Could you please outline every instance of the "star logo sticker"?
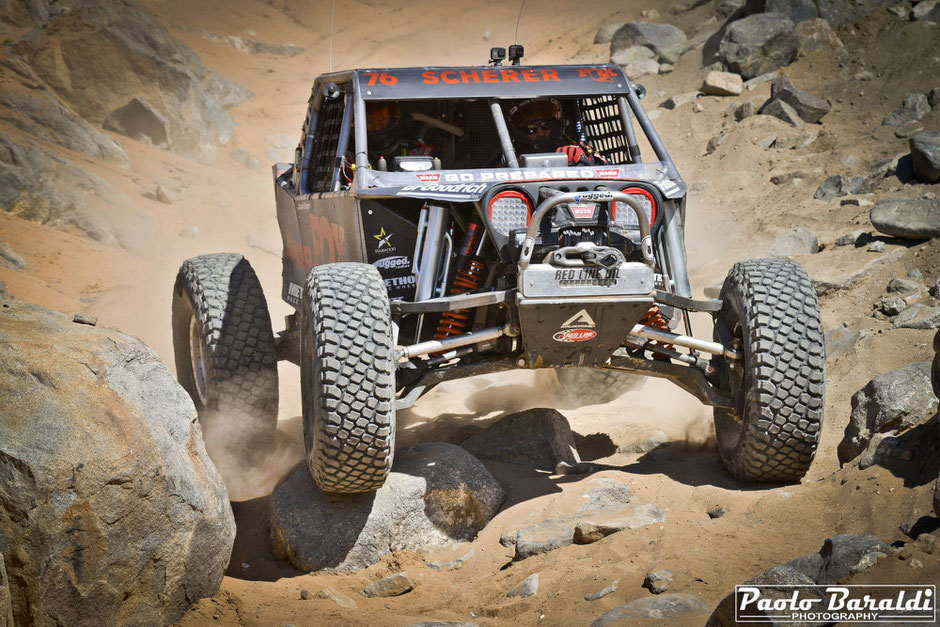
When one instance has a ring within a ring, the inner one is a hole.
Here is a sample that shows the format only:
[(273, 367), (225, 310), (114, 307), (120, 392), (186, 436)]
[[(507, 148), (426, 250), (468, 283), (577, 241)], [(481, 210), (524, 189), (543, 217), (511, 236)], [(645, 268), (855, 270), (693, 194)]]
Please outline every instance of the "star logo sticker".
[(385, 228), (381, 226), (380, 233), (373, 236), (375, 239), (379, 241), (378, 248), (380, 249), (384, 246), (391, 247), (390, 239), (394, 233), (390, 233), (386, 234)]

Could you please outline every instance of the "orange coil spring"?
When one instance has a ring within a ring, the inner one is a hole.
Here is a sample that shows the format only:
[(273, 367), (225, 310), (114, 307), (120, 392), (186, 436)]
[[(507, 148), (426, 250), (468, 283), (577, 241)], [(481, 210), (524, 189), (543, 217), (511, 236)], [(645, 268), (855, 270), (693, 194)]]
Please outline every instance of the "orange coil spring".
[[(471, 260), (466, 270), (457, 270), (452, 286), (449, 292), (451, 295), (465, 293), (479, 288), (482, 284), (485, 267), (483, 263), (477, 260)], [(435, 340), (463, 334), (469, 322), (470, 312), (467, 308), (443, 313), (435, 335)]]
[[(664, 331), (669, 331), (668, 323), (657, 305), (653, 304), (640, 321), (640, 324)], [(655, 345), (670, 349), (672, 349), (674, 345), (656, 341)], [(657, 355), (653, 358), (660, 359), (666, 359), (665, 356)]]

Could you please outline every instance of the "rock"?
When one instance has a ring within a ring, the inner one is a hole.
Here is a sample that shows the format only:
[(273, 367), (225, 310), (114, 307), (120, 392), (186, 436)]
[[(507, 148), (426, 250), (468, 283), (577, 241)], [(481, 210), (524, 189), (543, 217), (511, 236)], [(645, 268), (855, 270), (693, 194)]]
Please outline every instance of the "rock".
[(825, 179), (819, 186), (814, 194), (814, 199), (825, 200), (830, 200), (834, 198), (854, 194), (864, 193), (868, 191), (869, 184), (866, 178), (859, 176), (849, 177), (842, 175), (834, 175)]
[(260, 168), (260, 163), (256, 157), (246, 150), (240, 149), (232, 150), (231, 156), (232, 160), (239, 165), (247, 169), (252, 170)]
[(872, 224), (879, 232), (896, 237), (915, 240), (925, 240), (940, 236), (940, 200), (929, 200), (898, 198), (889, 198), (878, 201), (870, 211), (870, 220)]
[(236, 528), (224, 484), (205, 451), (193, 403), (157, 355), (138, 340), (109, 328), (74, 324), (70, 317), (19, 301), (5, 301), (0, 318), (0, 378), (0, 460), (0, 495), (0, 538), (6, 557), (6, 570), (13, 587), (13, 614), (16, 624), (166, 624), (176, 621), (198, 599), (216, 595), (231, 554)]
[(883, 118), (882, 125), (893, 126), (900, 126), (908, 122), (919, 120), (932, 110), (925, 94), (919, 93), (913, 93), (907, 95), (898, 106), (889, 114)]
[(316, 594), (316, 598), (331, 600), (344, 609), (356, 609), (357, 606), (354, 600), (331, 587), (325, 587)]
[(930, 362), (918, 362), (900, 369), (883, 373), (875, 377), (864, 387), (853, 395), (851, 400), (852, 410), (843, 439), (838, 447), (838, 457), (842, 464), (849, 462), (861, 453), (868, 445), (874, 434), (907, 429), (922, 422), (937, 405), (937, 400), (933, 394), (930, 379)]
[(710, 519), (715, 519), (720, 518), (724, 516), (726, 512), (723, 506), (719, 504), (711, 507), (706, 511)]
[(667, 570), (647, 572), (642, 586), (654, 594), (661, 594), (668, 590), (673, 580), (673, 575), (671, 571)]
[(875, 74), (868, 70), (861, 70), (852, 76), (853, 80), (864, 82), (871, 81), (875, 79)]
[(135, 209), (132, 201), (104, 180), (59, 154), (25, 139), (16, 141), (0, 133), (0, 208), (21, 218), (62, 230), (76, 229), (93, 239), (107, 245), (119, 245), (133, 252), (148, 237), (150, 217)]
[(803, 122), (794, 108), (782, 100), (770, 100), (763, 105), (759, 111), (760, 114), (772, 116), (777, 118), (801, 130), (804, 126)]
[(819, 246), (817, 238), (813, 232), (804, 227), (795, 227), (777, 237), (771, 244), (768, 249), (767, 254), (772, 257), (779, 258), (788, 258), (799, 255), (814, 254), (819, 251)]
[(201, 232), (199, 228), (195, 226), (184, 227), (184, 228), (179, 231), (179, 236), (183, 238), (195, 238), (200, 236)]
[(890, 297), (886, 298), (882, 298), (880, 309), (886, 316), (895, 316), (908, 307), (908, 305), (904, 299), (896, 297)]
[(406, 572), (398, 572), (366, 585), (360, 592), (361, 595), (371, 598), (382, 597), (384, 598), (400, 596), (414, 589), (415, 584)]
[(74, 3), (70, 11), (62, 11), (37, 25), (39, 36), (22, 39), (14, 45), (31, 69), (80, 116), (92, 124), (101, 124), (115, 112), (137, 101), (148, 104), (166, 121), (168, 147), (175, 152), (204, 161), (212, 161), (215, 146), (229, 140), (235, 123), (226, 109), (245, 100), (250, 93), (208, 70), (191, 49), (181, 44), (149, 13), (136, 3)]
[(631, 488), (626, 484), (617, 481), (602, 477), (603, 478), (592, 480), (600, 483), (601, 487), (590, 491), (583, 496), (587, 499), (578, 511), (591, 511), (601, 509), (613, 509), (620, 508), (630, 500), (631, 496)]
[(877, 271), (881, 268), (896, 262), (904, 255), (905, 251), (898, 249), (867, 262), (861, 269), (840, 276), (821, 276), (815, 275), (811, 277), (814, 288), (819, 296), (850, 287)]
[(936, 87), (931, 89), (928, 95), (928, 102), (932, 109), (936, 109), (940, 108), (940, 87)]
[(659, 67), (658, 71), (659, 75), (671, 73), (675, 69), (674, 65), (666, 63), (662, 63)]
[(173, 204), (174, 201), (170, 194), (164, 186), (158, 183), (156, 189), (155, 194), (155, 198), (160, 202), (166, 204)]
[[(815, 584), (814, 580), (796, 569), (787, 566), (777, 565), (741, 584), (747, 586), (758, 585), (762, 586), (761, 597), (773, 601), (792, 598), (794, 594), (794, 588), (798, 586), (797, 598), (823, 598), (822, 593), (811, 587)], [(708, 627), (730, 627), (740, 624), (736, 619), (735, 602), (735, 592), (722, 599), (707, 621)], [(762, 617), (758, 620), (770, 623), (771, 621), (767, 615), (771, 610), (762, 610), (752, 606), (748, 608), (748, 614)]]
[(826, 357), (834, 359), (845, 355), (852, 351), (857, 343), (866, 335), (864, 331), (853, 332), (843, 326), (839, 326), (825, 333), (825, 337)]
[(170, 137), (169, 124), (166, 118), (148, 103), (138, 97), (134, 97), (126, 104), (112, 111), (103, 121), (102, 126), (106, 129), (157, 147), (166, 148), (170, 146)]
[(919, 133), (910, 138), (910, 144), (914, 175), (920, 180), (927, 183), (940, 183), (940, 132), (935, 131)]
[(732, 96), (741, 94), (743, 89), (743, 81), (739, 75), (727, 72), (711, 71), (706, 75), (701, 90), (707, 95)]
[(471, 540), (497, 512), (505, 496), (503, 489), (477, 459), (459, 447), (444, 443), (425, 443), (397, 449), (393, 469), (384, 486), (373, 493), (357, 495), (331, 495), (316, 488), (305, 463), (299, 463), (275, 489), (271, 497), (270, 526), (274, 552), (278, 557), (287, 559), (297, 568), (307, 572), (323, 570), (348, 571), (364, 568), (377, 562), (382, 556), (395, 551), (445, 545), (456, 540)]
[[(659, 19), (660, 15), (659, 12), (654, 9), (646, 9), (641, 11), (641, 17), (648, 20), (654, 20)], [(696, 2), (703, 3), (703, 0), (695, 0)]]
[(612, 593), (617, 591), (618, 587), (619, 579), (617, 579), (608, 586), (595, 593), (591, 593), (585, 594), (584, 599), (586, 601), (594, 601), (604, 597)]
[(920, 283), (924, 280), (924, 276), (922, 272), (917, 268), (912, 268), (907, 271), (906, 276), (911, 279), (918, 283), (918, 288)]
[[(456, 570), (461, 568), (465, 562), (471, 558), (474, 554), (474, 549), (471, 548), (459, 556), (446, 562), (442, 560), (438, 561), (429, 558), (425, 558), (425, 564), (434, 570)], [(451, 547), (451, 551), (456, 549), (461, 545), (457, 545)]]
[(474, 623), (463, 622), (459, 621), (435, 620), (425, 621), (411, 624), (410, 627), (478, 627), (478, 625)]
[(595, 36), (593, 43), (598, 44), (608, 43), (611, 41), (612, 37), (625, 23), (605, 23), (600, 26)]
[(879, 553), (887, 557), (891, 552), (890, 547), (873, 535), (839, 535), (825, 539), (823, 546), (818, 553), (805, 556), (787, 563), (786, 565), (803, 573), (815, 583), (821, 585), (830, 585), (842, 582), (852, 574), (853, 568), (857, 573), (864, 557), (872, 553)]
[(771, 81), (771, 100), (781, 100), (795, 109), (800, 118), (807, 123), (817, 123), (831, 109), (828, 102), (809, 93), (798, 89), (783, 75)]
[(905, 521), (899, 525), (899, 530), (910, 538), (915, 539), (922, 534), (933, 532), (940, 528), (940, 520), (930, 516), (916, 516)]
[(270, 55), (292, 57), (303, 53), (304, 49), (292, 44), (276, 44), (259, 41), (246, 37), (227, 35), (221, 35), (199, 29), (193, 29), (199, 31), (203, 38), (213, 42), (228, 46), (240, 52), (253, 55)]
[(539, 573), (534, 573), (526, 578), (507, 592), (507, 597), (526, 598), (533, 596), (537, 594), (539, 583)]
[(615, 32), (611, 39), (611, 56), (622, 49), (638, 45), (648, 47), (658, 55), (666, 48), (686, 41), (686, 36), (681, 29), (673, 25), (634, 21), (629, 21)]
[(918, 3), (914, 5), (911, 11), (911, 15), (912, 19), (917, 20), (940, 22), (940, 3), (936, 0), (926, 0)]
[(745, 4), (744, 0), (723, 0), (716, 8), (716, 14), (722, 19), (729, 18), (739, 10), (743, 8)]
[(9, 580), (5, 566), (3, 553), (0, 551), (0, 627), (14, 627), (12, 608), (12, 598)]
[(6, 281), (0, 281), (0, 300), (6, 299), (8, 296), (7, 286), (5, 282)]
[(880, 253), (884, 252), (886, 250), (886, 246), (885, 241), (879, 240), (871, 243), (867, 248), (867, 252), (871, 252)]
[(779, 71), (775, 70), (745, 81), (744, 86), (745, 90), (751, 91), (761, 85), (772, 81), (780, 75)]
[(933, 494), (933, 506), (934, 512), (937, 517), (940, 517), (940, 475), (938, 475), (937, 481), (936, 481)]
[(719, 57), (730, 70), (741, 75), (746, 80), (773, 71), (790, 64), (797, 58), (798, 42), (793, 22), (788, 18), (779, 14), (769, 13), (760, 13), (731, 23), (719, 45)]
[(632, 79), (643, 76), (653, 74), (658, 74), (661, 66), (659, 62), (655, 59), (643, 59), (635, 61), (629, 63), (622, 68), (625, 74)]
[[(706, 615), (710, 613), (708, 607), (702, 599), (695, 595), (683, 593), (670, 593), (648, 597), (642, 597), (608, 611), (591, 623), (591, 627), (605, 627), (617, 625), (636, 625), (638, 619), (653, 619), (659, 622), (679, 616), (694, 615)], [(683, 619), (684, 624), (699, 624), (699, 619), (689, 616)]]
[(71, 110), (54, 94), (46, 90), (39, 93), (32, 93), (28, 95), (11, 92), (0, 92), (0, 105), (8, 109), (5, 115), (0, 113), (4, 120), (37, 138), (125, 167), (129, 166), (130, 162), (123, 148), (108, 136), (95, 128)]
[(644, 46), (637, 45), (619, 50), (615, 53), (611, 55), (610, 62), (622, 66), (626, 66), (635, 62), (654, 59), (655, 54), (651, 49)]
[(536, 408), (506, 416), (464, 441), (461, 445), (468, 452), (482, 459), (506, 463), (521, 464), (544, 470), (552, 471), (560, 461), (574, 465), (580, 463), (569, 424), (566, 418), (555, 409)]
[(893, 323), (895, 328), (930, 329), (937, 329), (940, 325), (940, 307), (933, 307), (922, 304), (914, 304), (900, 313), (895, 319)]
[(744, 11), (749, 15), (759, 13), (774, 13), (784, 15), (795, 24), (818, 18), (820, 14), (816, 4), (813, 0), (747, 0)]
[(695, 101), (695, 99), (699, 96), (700, 92), (688, 92), (681, 94), (677, 94), (672, 96), (658, 106), (668, 110), (674, 110), (684, 105)]
[(778, 138), (777, 133), (772, 133), (755, 142), (757, 146), (766, 150), (774, 146)]
[(600, 540), (609, 535), (621, 531), (664, 521), (665, 517), (659, 509), (650, 504), (630, 504), (619, 510), (603, 510), (584, 515), (575, 523), (574, 532), (574, 542), (580, 544), (589, 544)]
[(922, 290), (924, 287), (919, 281), (899, 278), (892, 278), (886, 286), (886, 291), (889, 293), (908, 293)]
[(754, 115), (755, 111), (754, 103), (749, 101), (738, 106), (734, 111), (734, 119), (739, 122)]
[(922, 123), (918, 121), (909, 121), (897, 128), (894, 133), (895, 137), (902, 139), (909, 139), (923, 131), (924, 127)]
[(1, 239), (0, 240), (0, 267), (4, 267), (16, 270), (21, 270), (26, 268), (26, 261), (8, 244)]
[(820, 17), (800, 22), (795, 26), (798, 40), (798, 55), (802, 57), (819, 50), (830, 50), (844, 48), (843, 44), (829, 23)]
[(839, 237), (835, 242), (835, 246), (846, 246), (850, 245), (857, 246), (864, 244), (868, 239), (869, 233), (863, 229), (856, 229), (850, 233)]

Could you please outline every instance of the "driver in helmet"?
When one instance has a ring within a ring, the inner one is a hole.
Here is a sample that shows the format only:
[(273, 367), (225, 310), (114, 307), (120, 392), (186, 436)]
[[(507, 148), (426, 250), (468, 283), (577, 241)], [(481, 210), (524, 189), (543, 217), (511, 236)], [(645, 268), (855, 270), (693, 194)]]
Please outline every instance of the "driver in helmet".
[(510, 127), (519, 151), (525, 153), (562, 152), (567, 155), (569, 165), (594, 165), (606, 162), (589, 146), (566, 136), (567, 124), (562, 115), (562, 108), (558, 100), (551, 98), (536, 98), (523, 101), (513, 106), (509, 112)]
[[(434, 148), (420, 139), (409, 142), (405, 136), (398, 103), (393, 101), (373, 101), (366, 103), (366, 122), (369, 167), (378, 167), (382, 158), (390, 163), (395, 155), (431, 156)], [(343, 163), (343, 174), (347, 183), (351, 183), (353, 177), (355, 160), (348, 154)]]

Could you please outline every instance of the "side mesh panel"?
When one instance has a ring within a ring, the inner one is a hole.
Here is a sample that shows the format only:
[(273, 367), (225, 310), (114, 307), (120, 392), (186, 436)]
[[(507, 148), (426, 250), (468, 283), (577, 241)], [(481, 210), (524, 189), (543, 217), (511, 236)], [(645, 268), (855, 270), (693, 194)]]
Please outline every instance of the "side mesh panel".
[(337, 98), (335, 99), (324, 99), (319, 113), (317, 127), (317, 136), (313, 152), (312, 175), (310, 184), (313, 192), (325, 192), (330, 191), (333, 172), (336, 165), (335, 160), (339, 139), (345, 104), (345, 98)]
[(625, 142), (623, 126), (617, 101), (614, 96), (602, 96), (594, 98), (583, 98), (579, 99), (584, 134), (588, 143), (594, 147), (600, 155), (613, 164), (622, 164), (629, 163)]

